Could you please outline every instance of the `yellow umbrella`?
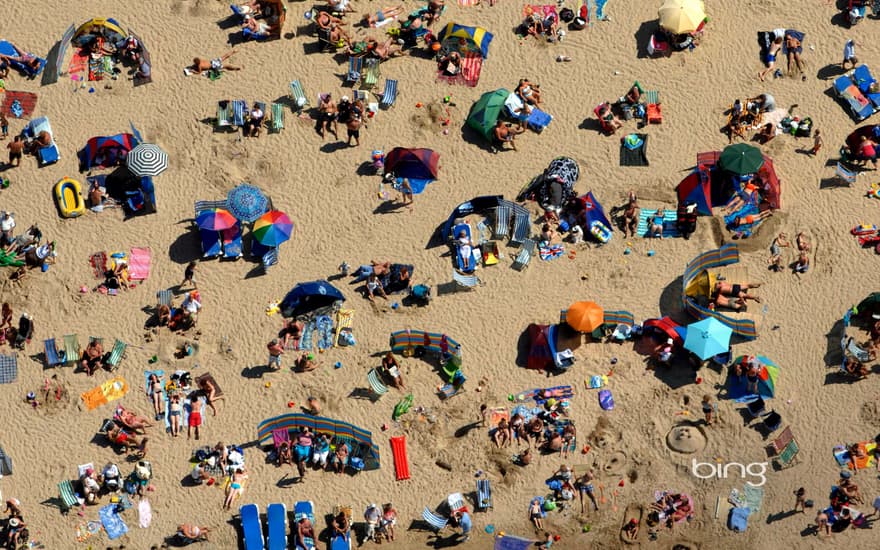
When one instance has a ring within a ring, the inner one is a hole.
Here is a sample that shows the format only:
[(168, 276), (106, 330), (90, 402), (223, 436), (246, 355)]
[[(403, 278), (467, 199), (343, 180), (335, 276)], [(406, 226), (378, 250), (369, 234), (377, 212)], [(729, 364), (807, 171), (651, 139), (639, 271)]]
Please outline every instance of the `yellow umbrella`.
[(704, 4), (702, 0), (667, 0), (659, 10), (660, 27), (674, 34), (681, 34), (690, 33), (696, 30), (706, 17), (704, 8)]
[(591, 332), (602, 325), (604, 321), (604, 311), (600, 306), (591, 301), (582, 301), (572, 304), (567, 310), (565, 319), (567, 324), (577, 331), (587, 333)]

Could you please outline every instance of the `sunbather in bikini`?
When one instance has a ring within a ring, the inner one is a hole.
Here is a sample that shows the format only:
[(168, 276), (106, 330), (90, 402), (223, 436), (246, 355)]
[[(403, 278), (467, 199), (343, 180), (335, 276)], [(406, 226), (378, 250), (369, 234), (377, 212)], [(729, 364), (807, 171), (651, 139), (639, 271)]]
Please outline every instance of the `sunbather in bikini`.
[(146, 427), (152, 427), (153, 423), (146, 418), (126, 409), (119, 405), (116, 410), (116, 418), (125, 426), (136, 433), (145, 433)]
[(743, 300), (753, 300), (759, 303), (761, 302), (759, 297), (748, 294), (749, 289), (759, 288), (762, 284), (758, 283), (733, 284), (725, 281), (717, 281), (715, 287), (715, 292), (725, 296), (739, 298)]
[(13, 56), (7, 55), (0, 55), (0, 60), (20, 63), (27, 66), (33, 71), (39, 70), (41, 62), (39, 58), (32, 54), (21, 49), (16, 45), (10, 42), (10, 44), (15, 51), (17, 55)]

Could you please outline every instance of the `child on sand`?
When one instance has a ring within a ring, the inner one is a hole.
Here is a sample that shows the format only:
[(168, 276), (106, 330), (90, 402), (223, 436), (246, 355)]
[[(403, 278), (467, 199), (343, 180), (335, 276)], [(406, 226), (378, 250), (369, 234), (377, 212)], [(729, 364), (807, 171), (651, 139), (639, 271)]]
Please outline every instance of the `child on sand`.
[(820, 130), (816, 129), (814, 132), (814, 143), (813, 147), (810, 151), (810, 154), (814, 156), (818, 153), (824, 143), (820, 134)]
[(798, 511), (798, 507), (800, 507), (800, 511), (804, 514), (806, 505), (805, 489), (802, 486), (793, 493), (796, 497), (796, 502), (793, 511)]
[(706, 423), (708, 425), (712, 425), (713, 422), (714, 408), (712, 401), (712, 397), (707, 394), (703, 396), (702, 403), (702, 410), (704, 414)]
[(284, 352), (284, 350), (278, 339), (273, 339), (266, 345), (269, 353), (267, 367), (272, 370), (281, 370), (282, 367), (281, 362), (281, 356)]
[(195, 272), (197, 265), (197, 261), (191, 261), (185, 269), (184, 278), (183, 282), (179, 285), (182, 289), (188, 282), (194, 289), (198, 289), (197, 284), (195, 278)]

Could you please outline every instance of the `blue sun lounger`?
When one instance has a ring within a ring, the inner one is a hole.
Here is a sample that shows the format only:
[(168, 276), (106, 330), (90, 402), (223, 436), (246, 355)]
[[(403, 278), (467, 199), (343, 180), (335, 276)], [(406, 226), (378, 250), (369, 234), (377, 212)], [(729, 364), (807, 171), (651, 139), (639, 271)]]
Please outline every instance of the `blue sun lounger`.
[(397, 97), (398, 81), (395, 79), (386, 79), (384, 88), (381, 94), (381, 98), (380, 107), (387, 109), (394, 105)]
[(856, 120), (861, 121), (872, 115), (876, 109), (874, 104), (866, 97), (857, 84), (849, 75), (844, 75), (835, 79), (833, 87), (836, 95), (846, 103), (852, 115)]
[(44, 350), (47, 367), (54, 367), (63, 364), (63, 355), (58, 352), (55, 339), (52, 338), (44, 340)]
[[(19, 61), (11, 60), (9, 62), (10, 66), (20, 72), (32, 78), (38, 76), (42, 71), (46, 64), (46, 59), (35, 56), (34, 57), (39, 60), (39, 67), (35, 70), (30, 66)], [(19, 55), (11, 43), (5, 40), (0, 40), (0, 55), (15, 57), (19, 57)]]
[(59, 160), (60, 154), (57, 146), (54, 140), (54, 135), (47, 117), (40, 117), (30, 121), (23, 130), (23, 134), (28, 138), (33, 139), (37, 138), (41, 132), (46, 131), (49, 135), (51, 139), (50, 145), (41, 147), (37, 150), (37, 158), (40, 167), (55, 163)]
[(260, 259), (262, 265), (264, 270), (268, 270), (271, 266), (278, 264), (278, 251), (277, 247), (271, 247), (261, 244), (255, 238), (251, 243), (251, 256), (256, 259)]
[(218, 231), (199, 229), (199, 233), (203, 252), (203, 258), (208, 259), (219, 257), (222, 252), (222, 248), (220, 234)]
[(236, 224), (236, 225), (222, 231), (221, 235), (223, 247), (223, 258), (236, 260), (242, 257), (242, 233), (240, 224)]
[[(298, 501), (294, 507), (294, 521), (296, 525), (302, 518), (307, 518), (313, 525), (314, 523), (313, 503), (310, 501)], [(307, 536), (304, 541), (305, 546), (301, 545), (298, 539), (296, 542), (295, 550), (312, 550), (315, 540)]]
[(477, 495), (476, 508), (479, 510), (486, 510), (493, 507), (490, 482), (488, 479), (478, 479), (476, 483), (477, 491)]
[(857, 85), (859, 89), (871, 102), (876, 110), (880, 109), (880, 93), (871, 93), (871, 86), (877, 82), (877, 81), (872, 75), (868, 66), (863, 64), (856, 68), (853, 72), (851, 78), (853, 82)]
[(259, 507), (255, 504), (245, 504), (240, 507), (240, 517), (245, 550), (265, 550), (265, 541), (259, 515)]
[(468, 240), (472, 242), (472, 233), (469, 223), (462, 223), (453, 227), (453, 235), (455, 251), (455, 267), (464, 273), (472, 273), (476, 268), (480, 260), (480, 254), (476, 246), (471, 246), (471, 258), (468, 259), (468, 267), (464, 267), (466, 258), (462, 256), (462, 247), (458, 242), (458, 237), (462, 231), (465, 233)]
[(268, 505), (267, 510), (267, 525), (268, 529), (267, 538), (267, 550), (285, 550), (288, 548), (287, 539), (287, 513), (286, 506), (282, 503), (273, 503)]

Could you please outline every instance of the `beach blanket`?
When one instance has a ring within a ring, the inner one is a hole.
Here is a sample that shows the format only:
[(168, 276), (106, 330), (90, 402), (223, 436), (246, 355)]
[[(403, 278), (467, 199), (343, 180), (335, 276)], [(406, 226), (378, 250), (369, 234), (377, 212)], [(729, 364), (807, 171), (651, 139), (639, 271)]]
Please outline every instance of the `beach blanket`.
[(89, 259), (89, 263), (92, 268), (92, 272), (97, 279), (104, 279), (105, 273), (107, 270), (107, 253), (104, 251), (99, 251), (91, 255)]
[(750, 236), (759, 227), (763, 220), (757, 220), (750, 224), (742, 224), (736, 227), (733, 227), (734, 220), (738, 217), (742, 218), (748, 215), (757, 215), (759, 212), (758, 206), (748, 203), (741, 207), (736, 211), (724, 216), (724, 222), (726, 227), (738, 234), (740, 238), (745, 238)]
[(119, 399), (125, 395), (129, 388), (124, 378), (118, 376), (80, 395), (87, 409), (92, 410), (109, 402)]
[(10, 91), (8, 90), (3, 93), (3, 101), (0, 107), (0, 112), (9, 117), (14, 118), (29, 118), (35, 109), (38, 97), (36, 93), (17, 91)]
[(545, 245), (543, 244), (539, 246), (539, 255), (541, 259), (547, 261), (560, 257), (564, 255), (564, 246), (561, 244)]
[(479, 53), (469, 52), (462, 57), (461, 69), (458, 75), (451, 76), (445, 75), (442, 71), (438, 71), (437, 79), (446, 81), (450, 84), (454, 84), (463, 85), (471, 87), (475, 87), (478, 83), (481, 71), (482, 61), (482, 57)]
[(87, 71), (89, 60), (89, 54), (83, 50), (76, 50), (72, 56), (68, 67), (68, 71), (72, 76)]
[(649, 166), (649, 162), (646, 155), (646, 146), (648, 138), (648, 134), (629, 134), (621, 140), (619, 165), (624, 166)]
[[(865, 451), (866, 457), (855, 460), (855, 469), (863, 469), (873, 467), (876, 462), (876, 456), (877, 444), (872, 441), (866, 441), (858, 443)], [(839, 466), (853, 469), (854, 464), (851, 455), (846, 446), (842, 445), (834, 446), (833, 455)]]
[(314, 345), (313, 341), (315, 332), (315, 321), (308, 321), (303, 328), (301, 338), (299, 343), (298, 350), (309, 350), (313, 349)]
[[(567, 385), (548, 388), (537, 388), (520, 392), (516, 394), (512, 394), (515, 402), (522, 403), (533, 399), (538, 405), (543, 405), (550, 398), (554, 398), (558, 400), (571, 398), (574, 395), (572, 386)], [(546, 398), (539, 395), (543, 392), (550, 392)]]
[[(677, 227), (677, 211), (665, 208), (663, 216), (663, 237), (679, 237), (680, 233)], [(646, 209), (642, 208), (639, 212), (639, 218), (636, 233), (642, 237), (647, 237), (649, 230), (649, 222), (658, 211), (655, 209)]]
[[(340, 344), (340, 335), (343, 329), (348, 329), (352, 328), (355, 310), (349, 309), (341, 309), (337, 311), (336, 318), (336, 326), (334, 338), (334, 347), (338, 347)], [(345, 343), (342, 345), (349, 345)]]
[(0, 383), (6, 384), (14, 382), (17, 377), (17, 359), (16, 355), (0, 355)]
[(152, 518), (152, 513), (151, 506), (149, 502), (145, 497), (138, 503), (139, 523), (139, 528), (147, 528), (150, 526)]
[(129, 278), (133, 281), (142, 281), (148, 278), (150, 273), (151, 249), (147, 247), (136, 247), (131, 249), (129, 265)]
[(99, 509), (99, 515), (102, 524), (110, 540), (114, 540), (128, 533), (128, 527), (122, 520), (118, 513), (116, 504), (109, 504)]
[(742, 492), (744, 505), (750, 509), (750, 514), (760, 512), (764, 497), (764, 488), (762, 487), (745, 484)]
[(331, 318), (326, 315), (321, 315), (316, 318), (316, 324), (317, 346), (319, 350), (329, 349), (333, 347), (333, 323)]
[[(426, 189), (427, 185), (436, 180), (433, 179), (407, 178), (414, 196), (420, 194)], [(404, 177), (397, 178), (392, 186), (396, 190), (400, 192)]]

